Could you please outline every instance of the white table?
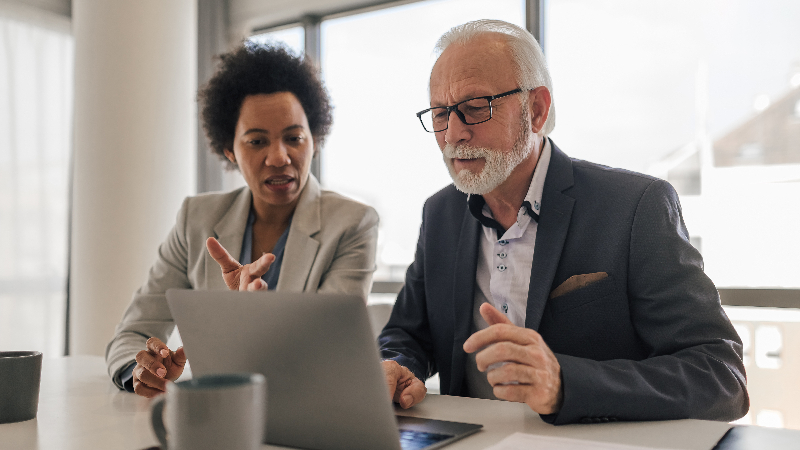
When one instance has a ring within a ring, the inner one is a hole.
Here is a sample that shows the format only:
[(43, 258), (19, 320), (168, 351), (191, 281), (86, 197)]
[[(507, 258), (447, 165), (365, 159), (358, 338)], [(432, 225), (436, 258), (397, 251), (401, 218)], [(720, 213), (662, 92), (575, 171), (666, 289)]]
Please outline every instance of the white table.
[[(44, 360), (38, 415), (36, 419), (20, 423), (0, 425), (0, 450), (54, 449), (63, 450), (77, 449), (138, 450), (158, 444), (150, 426), (150, 400), (120, 391), (110, 382), (103, 359), (99, 357), (78, 356)], [(668, 448), (692, 450), (710, 450), (731, 426), (725, 423), (694, 420), (554, 426), (546, 424), (523, 404), (435, 395), (429, 395), (422, 403), (401, 414), (483, 424), (484, 428), (481, 432), (448, 446), (448, 450), (482, 449), (498, 442), (510, 434), (518, 432)], [(267, 445), (263, 448), (282, 448)]]

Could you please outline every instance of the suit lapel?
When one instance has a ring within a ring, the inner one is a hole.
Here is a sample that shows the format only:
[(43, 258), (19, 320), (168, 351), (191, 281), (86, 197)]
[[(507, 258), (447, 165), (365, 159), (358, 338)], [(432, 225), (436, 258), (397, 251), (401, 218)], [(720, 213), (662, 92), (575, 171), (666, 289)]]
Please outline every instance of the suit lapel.
[(564, 153), (559, 150), (551, 140), (551, 157), (543, 190), (541, 211), (539, 220), (529, 286), (525, 326), (531, 329), (537, 330), (540, 324), (543, 312), (560, 259), (570, 222), (575, 199), (561, 192), (572, 186), (574, 181), (571, 161)]
[(463, 215), (456, 254), (454, 273), (453, 300), (454, 339), (452, 352), (451, 391), (457, 394), (461, 391), (464, 375), (464, 369), (466, 362), (466, 354), (463, 350), (463, 344), (469, 336), (471, 330), (475, 283), (478, 255), (479, 236), (481, 228), (480, 223), (471, 215), (465, 201)]
[(280, 273), (276, 289), (291, 292), (301, 292), (305, 290), (307, 281), (317, 254), (320, 243), (313, 237), (321, 230), (320, 205), (320, 190), (319, 183), (313, 175), (309, 174), (308, 179), (295, 210), (286, 244)]
[[(214, 227), (214, 236), (230, 254), (237, 262), (241, 253), (244, 232), (251, 204), (251, 191), (247, 188), (242, 188), (229, 209), (222, 218)], [(220, 267), (212, 257), (205, 251), (206, 289), (228, 289), (222, 278)]]

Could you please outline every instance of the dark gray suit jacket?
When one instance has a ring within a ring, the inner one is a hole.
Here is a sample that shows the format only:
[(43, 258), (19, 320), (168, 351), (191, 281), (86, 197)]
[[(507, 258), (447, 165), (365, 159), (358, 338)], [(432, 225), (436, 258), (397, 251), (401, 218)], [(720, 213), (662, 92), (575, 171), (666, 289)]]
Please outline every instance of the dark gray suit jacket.
[[(544, 188), (528, 295), (526, 327), (538, 331), (555, 354), (561, 366), (564, 401), (559, 413), (542, 417), (553, 424), (623, 420), (709, 419), (729, 421), (745, 415), (749, 406), (740, 340), (721, 307), (715, 286), (704, 273), (701, 255), (690, 245), (676, 192), (665, 180), (568, 158), (552, 142), (552, 154)], [(415, 256), (390, 318), (379, 338), (383, 358), (394, 358), (423, 380), (439, 371), (442, 394), (467, 395), (465, 377), (467, 355), (461, 347), (470, 334), (480, 231), (480, 223), (468, 212), (467, 197), (450, 185), (427, 200)], [(609, 277), (550, 300), (550, 292), (572, 276), (606, 271)]]

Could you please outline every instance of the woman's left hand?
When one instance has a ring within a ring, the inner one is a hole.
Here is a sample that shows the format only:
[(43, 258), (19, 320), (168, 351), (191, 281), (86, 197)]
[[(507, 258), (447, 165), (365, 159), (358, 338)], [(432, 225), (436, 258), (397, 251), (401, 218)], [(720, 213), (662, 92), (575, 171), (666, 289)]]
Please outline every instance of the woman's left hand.
[(243, 291), (256, 291), (268, 289), (267, 283), (261, 279), (275, 260), (275, 256), (270, 253), (265, 253), (258, 260), (246, 265), (242, 265), (228, 253), (228, 251), (213, 237), (209, 237), (206, 242), (209, 253), (220, 266), (222, 271), (222, 275), (225, 282), (229, 289)]

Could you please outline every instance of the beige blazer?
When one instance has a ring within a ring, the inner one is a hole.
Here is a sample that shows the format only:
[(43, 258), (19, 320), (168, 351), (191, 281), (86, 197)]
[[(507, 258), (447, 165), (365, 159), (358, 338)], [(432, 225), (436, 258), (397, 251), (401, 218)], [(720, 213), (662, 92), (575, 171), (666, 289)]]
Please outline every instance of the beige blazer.
[[(114, 383), (121, 387), (119, 373), (133, 362), (137, 353), (145, 348), (146, 339), (154, 336), (166, 342), (175, 327), (165, 297), (166, 290), (172, 288), (197, 289), (226, 289), (219, 266), (207, 252), (204, 241), (212, 235), (236, 258), (240, 255), (245, 227), (251, 205), (251, 191), (245, 187), (228, 193), (210, 193), (186, 198), (177, 216), (176, 224), (158, 250), (158, 256), (145, 283), (135, 294), (106, 350), (106, 362)], [(378, 228), (378, 216), (374, 209), (330, 191), (322, 190), (312, 174), (301, 195), (291, 223), (276, 290), (290, 292), (344, 293), (358, 295), (366, 300), (375, 268), (375, 258)]]

